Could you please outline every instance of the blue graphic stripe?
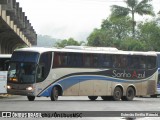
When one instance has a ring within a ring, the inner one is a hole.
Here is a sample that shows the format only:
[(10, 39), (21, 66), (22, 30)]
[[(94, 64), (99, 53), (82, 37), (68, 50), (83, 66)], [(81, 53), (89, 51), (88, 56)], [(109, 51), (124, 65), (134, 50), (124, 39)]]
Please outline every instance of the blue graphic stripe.
[(81, 76), (74, 76), (68, 77), (58, 81), (59, 82), (54, 83), (47, 88), (39, 95), (42, 96), (50, 96), (51, 91), (52, 89), (55, 85), (59, 85), (61, 86), (63, 91), (67, 89), (72, 86), (81, 82), (84, 82), (90, 80), (97, 80), (110, 81), (114, 82), (129, 83), (135, 83), (147, 81), (149, 78), (148, 79), (136, 80), (130, 80), (115, 78), (103, 76), (98, 76), (94, 75), (96, 76), (90, 75), (83, 75)]

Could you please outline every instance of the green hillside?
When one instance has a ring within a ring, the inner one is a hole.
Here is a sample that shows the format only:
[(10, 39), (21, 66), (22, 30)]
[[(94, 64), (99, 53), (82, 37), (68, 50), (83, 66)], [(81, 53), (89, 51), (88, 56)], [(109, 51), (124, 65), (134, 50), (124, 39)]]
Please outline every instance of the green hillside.
[(57, 41), (61, 41), (58, 39), (52, 38), (51, 36), (45, 35), (38, 35), (37, 38), (37, 46), (40, 47), (53, 47)]

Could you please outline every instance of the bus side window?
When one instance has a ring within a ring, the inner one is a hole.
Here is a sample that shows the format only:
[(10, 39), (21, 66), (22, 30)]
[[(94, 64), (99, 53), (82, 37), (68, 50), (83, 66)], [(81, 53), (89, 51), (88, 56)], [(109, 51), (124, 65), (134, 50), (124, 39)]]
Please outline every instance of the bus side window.
[(72, 56), (72, 67), (77, 67), (78, 66), (77, 63), (78, 63), (77, 54), (73, 53)]
[(98, 66), (100, 69), (103, 65), (103, 57), (100, 53), (100, 55), (98, 55)]
[(146, 58), (144, 57), (140, 57), (140, 60), (139, 69), (145, 69), (146, 67)]
[(1, 60), (0, 61), (0, 71), (3, 71), (3, 64)]
[(156, 57), (152, 56), (154, 57), (146, 57), (147, 62), (146, 60), (146, 66), (148, 69), (152, 69), (156, 67)]
[(67, 67), (68, 62), (66, 61), (68, 61), (68, 57), (67, 53), (60, 53), (60, 56), (58, 58), (58, 67)]
[(120, 56), (121, 55), (118, 55), (114, 56), (113, 68), (120, 68), (120, 63), (121, 65), (120, 59), (121, 61)]
[(51, 65), (52, 56), (52, 52), (45, 52), (47, 53), (42, 53), (40, 57), (39, 64), (37, 70), (37, 74), (38, 72), (37, 77), (37, 82), (41, 82), (45, 80), (48, 75), (50, 71)]
[(129, 57), (128, 61), (129, 59), (128, 63), (129, 61), (129, 66), (127, 66), (131, 69), (138, 69), (139, 67), (139, 63), (138, 65), (139, 61), (139, 58), (136, 56), (133, 56)]
[(59, 61), (60, 57), (59, 53), (54, 53), (54, 57), (53, 64), (52, 68), (57, 67), (59, 67)]
[(90, 67), (90, 62), (91, 62), (90, 58), (90, 54), (84, 54), (83, 58), (84, 56), (84, 67)]
[(95, 54), (93, 56), (93, 67), (97, 67), (98, 65), (98, 56), (99, 55)]
[(68, 53), (67, 57), (68, 55), (67, 60), (67, 66), (70, 67), (71, 65), (70, 66), (71, 62), (71, 53)]
[(4, 64), (4, 70), (7, 71), (8, 71), (9, 65), (9, 60), (6, 60)]
[(110, 55), (104, 55), (103, 66), (103, 67), (112, 68), (112, 60)]
[(37, 69), (37, 76), (39, 79), (44, 78), (44, 67), (41, 65), (39, 65)]
[(8, 71), (9, 63), (9, 58), (1, 58), (0, 63), (0, 71)]
[(63, 66), (66, 67), (67, 67), (67, 61), (68, 57), (66, 53), (64, 53), (63, 56)]
[(77, 63), (76, 67), (82, 67), (83, 61), (82, 54), (77, 54), (76, 59)]

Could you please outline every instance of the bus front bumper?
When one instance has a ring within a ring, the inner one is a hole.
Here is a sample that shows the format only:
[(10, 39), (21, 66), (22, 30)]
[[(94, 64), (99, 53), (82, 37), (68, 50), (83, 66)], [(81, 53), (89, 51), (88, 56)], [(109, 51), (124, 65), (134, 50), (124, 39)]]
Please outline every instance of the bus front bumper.
[(27, 85), (25, 85), (22, 87), (18, 85), (14, 86), (16, 85), (9, 84), (8, 86), (7, 84), (7, 92), (8, 94), (17, 95), (31, 96), (35, 96), (35, 94), (33, 86)]
[(15, 90), (11, 89), (13, 90), (7, 90), (7, 93), (10, 94), (14, 95), (18, 95), (31, 96), (35, 96), (34, 92), (23, 90)]

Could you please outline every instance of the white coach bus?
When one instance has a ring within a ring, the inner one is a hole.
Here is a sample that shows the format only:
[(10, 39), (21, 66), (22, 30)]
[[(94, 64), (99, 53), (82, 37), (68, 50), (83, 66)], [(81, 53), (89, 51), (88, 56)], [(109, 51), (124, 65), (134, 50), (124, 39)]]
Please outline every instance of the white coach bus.
[(8, 93), (7, 92), (7, 74), (9, 63), (10, 57), (11, 59), (11, 54), (0, 54), (0, 94)]
[(158, 73), (157, 64), (157, 54), (149, 52), (142, 52), (120, 51), (116, 49), (112, 48), (80, 47), (67, 47), (62, 49), (50, 48), (24, 48), (14, 51), (10, 61), (10, 65), (8, 73), (8, 93), (18, 95), (23, 95), (27, 96), (29, 101), (34, 101), (36, 97), (50, 97), (52, 101), (58, 100), (58, 96), (88, 96), (90, 100), (96, 100), (99, 95), (104, 101), (110, 99), (118, 101), (123, 100), (131, 101), (135, 96), (146, 95), (154, 95), (156, 91)]

